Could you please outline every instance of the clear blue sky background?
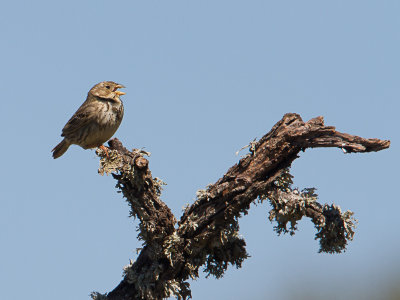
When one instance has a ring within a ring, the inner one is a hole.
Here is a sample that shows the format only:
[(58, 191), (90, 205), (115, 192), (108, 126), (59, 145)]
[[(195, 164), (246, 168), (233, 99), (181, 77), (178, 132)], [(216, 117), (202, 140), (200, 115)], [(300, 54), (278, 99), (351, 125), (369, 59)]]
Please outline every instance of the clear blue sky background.
[(359, 222), (354, 241), (349, 244), (347, 253), (337, 255), (318, 254), (318, 243), (314, 239), (315, 230), (309, 220), (301, 221), (297, 235), (277, 237), (267, 219), (268, 204), (253, 206), (249, 215), (240, 219), (241, 233), (246, 239), (250, 256), (240, 270), (230, 269), (221, 280), (199, 278), (191, 284), (194, 299), (292, 299), (296, 297), (310, 299), (350, 299), (374, 297), (393, 282), (400, 282), (399, 198), (398, 194), (399, 146), (400, 17), (400, 1), (394, 1), (39, 1), (3, 1), (0, 13), (1, 163), (0, 186), (0, 297), (7, 300), (22, 299), (61, 300), (88, 299), (91, 291), (109, 292), (120, 282), (123, 266), (136, 257), (136, 221), (128, 217), (128, 206), (114, 188), (114, 179), (97, 175), (98, 160), (93, 151), (73, 146), (61, 159), (53, 160), (50, 151), (60, 140), (61, 128), (84, 100), (90, 87), (103, 80), (112, 80), (126, 85), (125, 117), (116, 135), (129, 147), (144, 148), (151, 152), (150, 165), (153, 174), (167, 182), (163, 199), (178, 217), (184, 204), (192, 202), (196, 191), (215, 181), (239, 159), (234, 153), (254, 138), (263, 136), (286, 112), (300, 113), (304, 120), (323, 114), (327, 124), (347, 133), (392, 140), (391, 149), (377, 153), (344, 155), (340, 149), (308, 149), (294, 164), (292, 170), (297, 187), (317, 187), (321, 202), (335, 203), (354, 212)]

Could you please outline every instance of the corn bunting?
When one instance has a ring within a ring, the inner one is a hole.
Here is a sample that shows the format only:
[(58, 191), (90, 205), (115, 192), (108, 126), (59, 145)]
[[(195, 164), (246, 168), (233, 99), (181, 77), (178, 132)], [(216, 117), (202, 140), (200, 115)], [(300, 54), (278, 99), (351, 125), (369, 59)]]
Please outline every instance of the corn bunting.
[(125, 86), (111, 81), (105, 81), (94, 86), (88, 93), (86, 100), (75, 113), (63, 128), (61, 136), (65, 138), (52, 150), (54, 159), (63, 155), (68, 149), (70, 145), (75, 144), (80, 146), (85, 149), (100, 147), (105, 150), (107, 149), (102, 144), (112, 137), (120, 125), (124, 114), (123, 104), (119, 96), (126, 93), (116, 90)]

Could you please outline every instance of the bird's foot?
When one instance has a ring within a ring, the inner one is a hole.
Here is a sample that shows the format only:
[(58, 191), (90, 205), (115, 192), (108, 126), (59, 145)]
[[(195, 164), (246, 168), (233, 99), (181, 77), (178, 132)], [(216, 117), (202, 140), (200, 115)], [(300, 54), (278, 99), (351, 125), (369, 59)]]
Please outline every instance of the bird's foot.
[(98, 148), (102, 149), (105, 153), (108, 159), (109, 157), (108, 152), (108, 148), (103, 145), (99, 146)]

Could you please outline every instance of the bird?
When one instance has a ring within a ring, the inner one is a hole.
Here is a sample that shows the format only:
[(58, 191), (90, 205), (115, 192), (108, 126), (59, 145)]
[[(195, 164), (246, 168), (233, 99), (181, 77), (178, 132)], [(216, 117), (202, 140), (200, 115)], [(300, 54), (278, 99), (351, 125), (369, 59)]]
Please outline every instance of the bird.
[(124, 113), (123, 103), (119, 96), (127, 94), (117, 89), (126, 88), (121, 84), (116, 83), (112, 81), (105, 81), (97, 84), (91, 88), (84, 103), (79, 108), (69, 120), (64, 127), (61, 136), (65, 138), (52, 150), (54, 159), (63, 155), (68, 149), (70, 145), (74, 144), (78, 145), (84, 149), (89, 149), (98, 147), (104, 150), (108, 156), (107, 148), (102, 144), (112, 137), (119, 127), (122, 121)]

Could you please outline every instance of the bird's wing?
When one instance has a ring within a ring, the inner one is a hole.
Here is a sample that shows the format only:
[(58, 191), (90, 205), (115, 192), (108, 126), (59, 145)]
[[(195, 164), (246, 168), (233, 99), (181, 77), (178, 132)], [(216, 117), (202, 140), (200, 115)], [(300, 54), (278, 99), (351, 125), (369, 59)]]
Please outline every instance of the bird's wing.
[(75, 131), (79, 130), (95, 120), (94, 108), (92, 103), (84, 103), (75, 113), (66, 124), (63, 129), (62, 131), (62, 135), (60, 136), (67, 136), (74, 133)]

